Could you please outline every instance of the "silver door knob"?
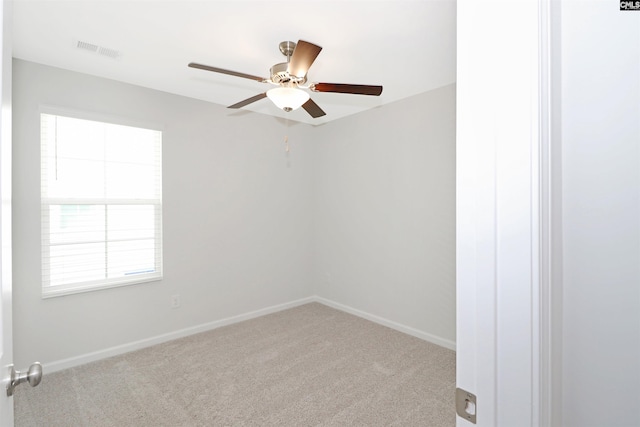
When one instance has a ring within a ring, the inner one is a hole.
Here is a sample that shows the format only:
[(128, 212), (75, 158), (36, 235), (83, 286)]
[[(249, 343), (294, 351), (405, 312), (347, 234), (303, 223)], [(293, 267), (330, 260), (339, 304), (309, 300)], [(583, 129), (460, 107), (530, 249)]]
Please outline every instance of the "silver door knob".
[(27, 372), (21, 371), (16, 371), (12, 364), (10, 367), (10, 380), (7, 386), (7, 396), (12, 396), (14, 392), (16, 386), (24, 382), (28, 382), (32, 387), (34, 387), (41, 383), (42, 377), (42, 367), (39, 362), (35, 362), (35, 363), (31, 365)]

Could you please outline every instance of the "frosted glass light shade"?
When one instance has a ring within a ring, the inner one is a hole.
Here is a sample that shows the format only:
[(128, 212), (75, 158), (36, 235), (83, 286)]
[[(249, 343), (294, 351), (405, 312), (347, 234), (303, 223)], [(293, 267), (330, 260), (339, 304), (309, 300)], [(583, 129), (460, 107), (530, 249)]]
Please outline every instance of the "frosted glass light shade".
[(286, 111), (292, 111), (303, 105), (310, 97), (308, 93), (300, 89), (284, 87), (272, 88), (266, 92), (267, 97), (278, 107)]

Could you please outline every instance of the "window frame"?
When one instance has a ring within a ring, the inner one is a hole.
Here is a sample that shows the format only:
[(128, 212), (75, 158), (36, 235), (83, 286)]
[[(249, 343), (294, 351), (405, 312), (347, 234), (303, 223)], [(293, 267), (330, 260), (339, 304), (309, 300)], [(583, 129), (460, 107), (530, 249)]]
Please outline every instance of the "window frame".
[[(41, 286), (43, 299), (133, 285), (152, 282), (161, 281), (164, 275), (163, 262), (163, 186), (162, 179), (163, 171), (162, 150), (164, 133), (163, 126), (157, 124), (97, 113), (76, 110), (46, 105), (41, 105), (38, 112), (40, 147), (40, 171), (41, 177), (39, 181), (40, 195), (41, 265)], [(44, 150), (43, 115), (51, 115), (83, 120), (88, 120), (108, 124), (132, 127), (160, 132), (159, 151), (159, 194), (157, 199), (87, 198), (74, 198), (46, 197), (43, 193), (43, 176), (44, 164), (47, 160)], [(49, 271), (50, 256), (44, 253), (50, 253), (50, 231), (49, 227), (50, 213), (49, 207), (60, 205), (99, 205), (106, 206), (147, 205), (153, 206), (154, 214), (154, 242), (156, 247), (154, 260), (155, 272), (128, 277), (108, 278), (62, 285), (50, 286), (50, 276), (45, 276), (45, 271)]]

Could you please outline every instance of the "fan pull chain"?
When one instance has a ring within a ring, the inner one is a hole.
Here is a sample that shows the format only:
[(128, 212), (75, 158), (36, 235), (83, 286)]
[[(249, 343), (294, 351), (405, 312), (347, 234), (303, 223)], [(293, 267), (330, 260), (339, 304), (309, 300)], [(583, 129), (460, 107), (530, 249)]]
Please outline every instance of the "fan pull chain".
[(288, 140), (289, 123), (289, 119), (287, 116), (285, 119), (286, 132), (284, 140), (285, 146), (285, 152), (288, 153), (290, 152), (290, 148)]

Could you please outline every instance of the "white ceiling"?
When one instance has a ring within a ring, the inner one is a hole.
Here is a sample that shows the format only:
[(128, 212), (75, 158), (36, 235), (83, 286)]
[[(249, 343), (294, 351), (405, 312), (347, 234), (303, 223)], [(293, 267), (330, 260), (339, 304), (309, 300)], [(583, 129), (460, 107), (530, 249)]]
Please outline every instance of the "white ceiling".
[[(269, 78), (269, 67), (286, 60), (277, 47), (281, 41), (302, 39), (324, 47), (308, 73), (309, 82), (319, 82), (384, 85), (381, 97), (330, 93), (311, 93), (311, 97), (328, 115), (313, 120), (302, 108), (286, 114), (265, 98), (242, 109), (312, 124), (320, 124), (434, 89), (455, 82), (455, 0), (373, 1), (261, 1), (175, 0), (171, 1), (83, 0), (15, 0), (13, 10), (13, 57), (125, 82), (227, 106), (263, 92), (273, 86), (246, 79), (186, 67), (190, 61)], [(78, 40), (118, 51), (120, 55), (116, 59), (77, 48)], [(228, 110), (230, 114), (237, 114), (239, 110)]]

